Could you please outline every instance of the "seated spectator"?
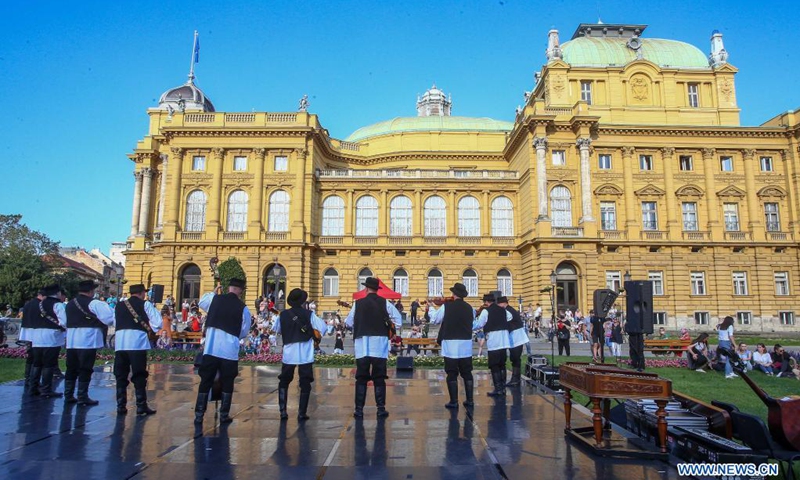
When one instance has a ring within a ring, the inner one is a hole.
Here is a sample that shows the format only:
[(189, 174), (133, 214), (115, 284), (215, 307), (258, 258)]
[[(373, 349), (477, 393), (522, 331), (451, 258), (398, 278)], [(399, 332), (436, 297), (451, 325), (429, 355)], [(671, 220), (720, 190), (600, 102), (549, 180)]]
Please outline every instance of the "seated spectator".
[(694, 370), (701, 373), (705, 373), (704, 367), (709, 364), (708, 333), (701, 333), (693, 342), (689, 347), (688, 363), (689, 369)]
[(753, 354), (747, 347), (746, 343), (740, 343), (736, 352), (743, 364), (745, 372), (753, 370), (752, 361)]
[[(412, 348), (418, 356), (420, 353), (420, 345), (411, 345), (407, 345), (406, 355), (410, 355)], [(421, 333), (418, 327), (414, 326), (411, 330), (409, 338), (421, 338)]]
[(159, 336), (156, 343), (156, 349), (169, 349), (171, 346), (171, 339), (168, 334), (166, 330), (163, 329), (159, 331)]
[(186, 330), (193, 332), (200, 332), (201, 330), (200, 315), (193, 313), (189, 319), (189, 323)]
[(758, 343), (756, 352), (753, 355), (753, 364), (755, 370), (759, 370), (769, 376), (774, 376), (772, 357), (763, 343)]
[(402, 352), (402, 338), (398, 333), (391, 339), (391, 348), (390, 353), (393, 355), (400, 355)]
[(776, 344), (771, 354), (774, 372), (777, 372), (777, 377), (793, 378), (795, 376), (792, 363), (793, 361), (789, 355), (780, 344)]

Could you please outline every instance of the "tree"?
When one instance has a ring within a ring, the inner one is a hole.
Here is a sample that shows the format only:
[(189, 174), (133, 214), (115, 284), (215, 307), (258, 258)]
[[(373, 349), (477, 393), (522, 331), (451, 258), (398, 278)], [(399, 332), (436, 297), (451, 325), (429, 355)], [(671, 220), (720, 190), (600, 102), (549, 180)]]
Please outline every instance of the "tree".
[(46, 235), (40, 232), (33, 230), (21, 223), (22, 215), (0, 215), (0, 251), (4, 251), (10, 248), (15, 247), (23, 252), (39, 256), (57, 253), (59, 244), (51, 239)]
[(230, 258), (219, 264), (218, 270), (220, 278), (220, 283), (223, 288), (227, 288), (231, 279), (235, 277), (246, 281), (246, 276), (240, 262), (234, 257), (230, 257)]
[(53, 283), (55, 279), (45, 258), (50, 255), (57, 254), (59, 244), (42, 233), (31, 229), (21, 222), (22, 215), (0, 215), (0, 304), (10, 304), (17, 309), (35, 295), (38, 290), (49, 283)]

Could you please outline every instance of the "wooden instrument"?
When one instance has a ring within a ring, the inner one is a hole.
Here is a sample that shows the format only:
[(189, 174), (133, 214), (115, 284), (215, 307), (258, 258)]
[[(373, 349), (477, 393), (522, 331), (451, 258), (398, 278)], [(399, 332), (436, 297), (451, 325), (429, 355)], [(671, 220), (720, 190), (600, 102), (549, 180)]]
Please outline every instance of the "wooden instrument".
[[(387, 317), (386, 321), (386, 325), (389, 331), (387, 335), (390, 341), (396, 336), (396, 327), (394, 323), (391, 319)], [(337, 305), (346, 308), (352, 308), (352, 304), (341, 300), (337, 300)], [(319, 340), (314, 340), (318, 345)], [(319, 332), (315, 332), (315, 338)], [(320, 341), (321, 339), (321, 333), (320, 335)]]
[(703, 416), (708, 419), (708, 428), (711, 433), (724, 438), (731, 439), (733, 430), (732, 427), (732, 421), (729, 413), (723, 409), (714, 406), (702, 401), (675, 391), (673, 393), (674, 399), (681, 403), (681, 406), (689, 412)]
[(352, 304), (341, 300), (337, 300), (337, 305), (346, 308), (352, 308)]

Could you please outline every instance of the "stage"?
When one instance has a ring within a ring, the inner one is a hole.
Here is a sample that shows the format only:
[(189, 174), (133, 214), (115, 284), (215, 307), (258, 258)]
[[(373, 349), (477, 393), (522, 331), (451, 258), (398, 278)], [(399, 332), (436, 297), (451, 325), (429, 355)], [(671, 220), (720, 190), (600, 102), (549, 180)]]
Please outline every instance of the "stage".
[[(527, 385), (499, 402), (484, 395), (490, 388), (489, 371), (476, 372), (476, 405), (470, 418), (464, 406), (452, 413), (442, 407), (448, 399), (442, 370), (389, 371), (387, 406), (391, 416), (377, 421), (371, 387), (362, 421), (353, 418), (354, 369), (316, 368), (308, 422), (297, 422), (297, 380), (290, 389), (288, 422), (279, 421), (277, 401), (277, 366), (242, 366), (237, 382), (231, 412), (235, 422), (220, 428), (214, 417), (214, 404), (210, 404), (202, 428), (195, 429), (193, 410), (198, 379), (190, 365), (150, 365), (149, 404), (159, 412), (151, 417), (137, 417), (131, 389), (127, 416), (118, 417), (115, 412), (114, 381), (108, 366), (96, 369), (89, 395), (101, 402), (96, 407), (65, 406), (63, 399), (22, 398), (22, 381), (0, 385), (0, 479), (158, 479), (169, 478), (392, 479), (504, 479), (531, 478), (598, 479), (655, 479), (678, 478), (674, 467), (654, 460), (613, 460), (597, 456), (565, 439), (562, 397), (540, 394)], [(590, 418), (573, 410), (572, 426), (590, 426)]]

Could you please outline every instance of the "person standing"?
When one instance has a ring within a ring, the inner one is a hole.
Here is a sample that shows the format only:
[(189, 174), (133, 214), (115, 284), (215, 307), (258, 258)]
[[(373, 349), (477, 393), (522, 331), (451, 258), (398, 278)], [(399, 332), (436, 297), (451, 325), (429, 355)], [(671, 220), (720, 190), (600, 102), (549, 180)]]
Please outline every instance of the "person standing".
[(506, 396), (506, 372), (507, 350), (510, 346), (508, 330), (508, 324), (512, 319), (511, 313), (495, 303), (495, 297), (492, 293), (483, 295), (484, 308), (473, 325), (473, 330), (483, 329), (486, 336), (486, 342), (488, 353), (488, 365), (491, 371), (494, 388), (492, 392), (487, 392), (487, 396)]
[[(114, 323), (114, 312), (106, 302), (95, 299), (94, 294), (98, 285), (91, 280), (78, 282), (78, 295), (66, 305), (67, 331), (67, 348), (65, 382), (65, 403), (77, 402), (79, 405), (90, 406), (100, 403), (87, 395), (96, 357), (97, 349), (104, 347), (104, 334), (108, 326)], [(77, 398), (73, 397), (77, 383)]]
[(416, 299), (411, 303), (410, 308), (410, 321), (412, 326), (417, 326), (418, 324), (417, 316), (417, 312), (420, 306), (419, 301)]
[(354, 417), (358, 418), (363, 417), (363, 409), (366, 399), (368, 381), (373, 380), (377, 417), (385, 417), (390, 414), (385, 408), (386, 396), (387, 360), (389, 352), (389, 336), (392, 322), (396, 330), (401, 328), (401, 316), (395, 307), (384, 298), (377, 296), (380, 287), (378, 279), (369, 276), (362, 285), (366, 287), (367, 295), (363, 298), (356, 301), (345, 320), (345, 324), (353, 329), (353, 333), (356, 361), (356, 381)]
[(564, 350), (566, 350), (566, 354), (569, 358), (570, 354), (570, 345), (569, 341), (570, 337), (570, 332), (568, 324), (564, 317), (564, 314), (560, 314), (556, 327), (555, 331), (555, 335), (557, 339), (559, 356), (562, 355)]
[(26, 302), (22, 309), (22, 317), (21, 326), (18, 337), (18, 341), (26, 346), (26, 354), (25, 377), (24, 391), (26, 395), (39, 395), (39, 380), (37, 377), (36, 382), (31, 382), (32, 377), (31, 372), (33, 367), (34, 361), (33, 345), (32, 341), (34, 331), (33, 326), (40, 315), (39, 312), (39, 304), (45, 297), (43, 289), (38, 292), (36, 297)]
[(228, 294), (206, 293), (199, 302), (199, 307), (207, 312), (205, 344), (201, 362), (198, 372), (201, 380), (199, 386), (195, 409), (195, 424), (202, 423), (207, 407), (215, 377), (219, 372), (222, 394), (222, 401), (220, 409), (220, 423), (230, 423), (232, 419), (229, 414), (231, 407), (235, 379), (238, 375), (239, 341), (247, 336), (251, 326), (252, 317), (249, 310), (241, 299), (246, 285), (244, 280), (233, 278), (229, 281)]
[(281, 335), (283, 345), (282, 366), (279, 381), (278, 394), (280, 415), (281, 421), (288, 418), (287, 410), (288, 388), (294, 377), (294, 371), (297, 366), (299, 378), (300, 392), (298, 415), (298, 420), (303, 421), (308, 419), (307, 410), (311, 392), (311, 384), (314, 380), (313, 370), (314, 352), (314, 330), (320, 333), (325, 330), (326, 325), (324, 321), (318, 317), (314, 311), (302, 308), (308, 297), (308, 293), (298, 287), (289, 292), (287, 299), (290, 308), (281, 312), (279, 319), (275, 324), (275, 333)]
[(29, 394), (34, 396), (38, 394), (46, 398), (55, 397), (62, 397), (61, 393), (54, 392), (52, 387), (54, 372), (58, 365), (58, 359), (65, 337), (66, 317), (60, 285), (48, 285), (41, 292), (42, 300), (30, 300), (25, 306), (23, 317), (29, 319), (26, 335), (31, 340), (33, 360), (28, 379)]
[[(731, 352), (734, 352), (735, 348), (733, 345), (735, 345), (733, 322), (733, 316), (726, 316), (723, 321), (718, 327), (718, 347), (726, 349)], [(723, 354), (721, 356), (725, 358), (725, 378), (728, 379), (739, 377), (733, 371), (731, 361), (729, 357)]]
[[(163, 317), (151, 302), (145, 300), (145, 287), (142, 283), (129, 286), (130, 299), (118, 303), (115, 309), (115, 349), (114, 374), (116, 378), (116, 388), (117, 414), (122, 415), (127, 414), (127, 387), (131, 381), (134, 385), (137, 410), (137, 415), (154, 415), (157, 411), (150, 409), (147, 403), (147, 396), (146, 387), (149, 374), (147, 370), (147, 352), (151, 349), (149, 334), (159, 330), (163, 323)], [(128, 378), (130, 373), (130, 382)]]
[(463, 404), (466, 408), (474, 407), (474, 385), (472, 355), (472, 328), (475, 321), (475, 310), (463, 300), (468, 296), (468, 289), (462, 283), (456, 283), (449, 289), (453, 294), (453, 301), (444, 304), (430, 316), (432, 324), (441, 324), (437, 341), (442, 349), (441, 353), (444, 358), (447, 388), (450, 401), (444, 406), (449, 409), (458, 409), (458, 377), (461, 376), (465, 391), (465, 400)]
[(509, 352), (509, 356), (512, 368), (512, 372), (511, 381), (506, 384), (507, 387), (518, 387), (521, 383), (521, 359), (523, 346), (529, 345), (530, 341), (520, 314), (515, 308), (509, 305), (507, 297), (503, 296), (497, 299), (497, 304), (511, 314), (512, 319), (508, 323), (509, 340), (510, 344)]
[(185, 300), (182, 302), (181, 317), (182, 323), (186, 324), (188, 317), (190, 305), (187, 299), (183, 299)]

